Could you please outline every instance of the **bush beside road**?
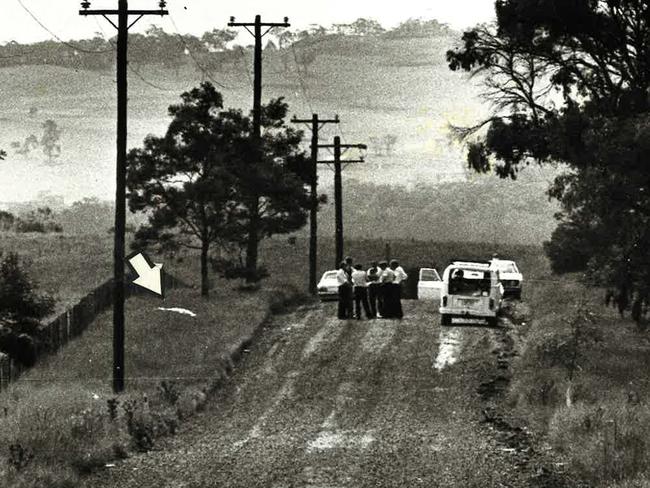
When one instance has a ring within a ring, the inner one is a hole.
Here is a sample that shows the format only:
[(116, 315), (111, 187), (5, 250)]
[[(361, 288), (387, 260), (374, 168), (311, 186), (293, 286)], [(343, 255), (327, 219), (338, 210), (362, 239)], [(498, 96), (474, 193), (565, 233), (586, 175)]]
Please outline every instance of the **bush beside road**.
[(510, 312), (517, 325), (510, 332), (520, 356), (513, 361), (514, 375), (503, 405), (504, 410), (515, 423), (524, 423), (541, 439), (540, 448), (548, 450), (558, 472), (566, 472), (590, 486), (625, 487), (646, 486), (650, 477), (649, 411), (650, 381), (647, 376), (650, 354), (650, 341), (645, 330), (638, 327), (628, 315), (622, 319), (615, 309), (604, 305), (605, 291), (582, 286), (579, 275), (553, 276), (545, 266), (526, 271), (539, 279), (526, 281), (525, 302), (514, 305)]

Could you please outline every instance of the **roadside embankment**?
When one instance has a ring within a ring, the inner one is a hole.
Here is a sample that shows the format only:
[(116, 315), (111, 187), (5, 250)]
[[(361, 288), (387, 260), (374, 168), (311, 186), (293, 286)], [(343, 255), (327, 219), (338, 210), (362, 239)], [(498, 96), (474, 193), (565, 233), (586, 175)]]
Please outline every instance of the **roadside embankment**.
[(79, 476), (131, 454), (155, 449), (157, 438), (175, 433), (182, 421), (203, 408), (210, 395), (227, 379), (235, 364), (271, 315), (280, 313), (307, 299), (292, 286), (253, 291), (232, 290), (229, 286), (215, 290), (209, 299), (200, 298), (196, 290), (179, 288), (172, 291), (163, 301), (149, 296), (136, 296), (126, 303), (126, 392), (115, 396), (110, 388), (112, 330), (110, 310), (100, 314), (83, 335), (32, 368), (0, 395), (0, 485), (10, 487), (70, 487), (78, 485)]
[[(554, 276), (539, 274), (527, 287), (524, 302), (511, 304), (506, 311), (508, 318), (502, 343), (494, 350), (504, 369), (509, 371), (498, 403), (484, 412), (486, 422), (496, 428), (504, 439), (525, 458), (534, 486), (602, 486), (613, 487), (646, 486), (650, 477), (650, 383), (647, 372), (650, 361), (650, 339), (645, 331), (604, 304), (604, 292), (584, 286), (578, 276)], [(514, 345), (515, 354), (503, 354), (508, 344)]]

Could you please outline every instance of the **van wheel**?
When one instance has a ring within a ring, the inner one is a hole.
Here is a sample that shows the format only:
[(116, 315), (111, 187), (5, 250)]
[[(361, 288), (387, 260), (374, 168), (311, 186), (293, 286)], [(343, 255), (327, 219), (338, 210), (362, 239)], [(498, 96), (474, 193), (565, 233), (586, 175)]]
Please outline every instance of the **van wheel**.
[(487, 325), (491, 327), (496, 327), (498, 324), (498, 317), (488, 317), (487, 320)]
[(451, 316), (448, 314), (441, 314), (441, 325), (450, 325), (451, 323)]

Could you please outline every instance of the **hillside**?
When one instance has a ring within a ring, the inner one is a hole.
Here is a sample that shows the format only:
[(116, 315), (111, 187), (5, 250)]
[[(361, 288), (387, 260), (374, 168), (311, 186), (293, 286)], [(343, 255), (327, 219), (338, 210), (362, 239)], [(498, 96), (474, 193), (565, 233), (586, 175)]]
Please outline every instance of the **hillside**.
[[(404, 183), (426, 180), (436, 182), (441, 174), (456, 173), (461, 169), (461, 149), (448, 146), (444, 129), (447, 121), (466, 122), (478, 116), (482, 109), (471, 86), (445, 67), (444, 54), (450, 41), (439, 38), (389, 39), (379, 40), (348, 36), (331, 36), (319, 43), (317, 59), (306, 69), (297, 66), (293, 48), (280, 51), (266, 50), (264, 71), (264, 98), (285, 96), (293, 113), (304, 116), (314, 111), (325, 115), (338, 113), (342, 121), (340, 129), (346, 141), (370, 143), (370, 138), (394, 135), (398, 137), (393, 156), (377, 156), (371, 147), (368, 160), (374, 167), (368, 174), (381, 174), (377, 181), (397, 179)], [(39, 191), (48, 190), (65, 196), (68, 202), (87, 196), (111, 198), (113, 193), (115, 94), (114, 74), (110, 72), (84, 71), (43, 65), (0, 68), (0, 79), (4, 95), (0, 101), (0, 146), (10, 152), (8, 160), (0, 164), (11, 171), (0, 187), (1, 200), (28, 200)], [(129, 82), (130, 108), (129, 146), (137, 146), (148, 133), (162, 133), (168, 124), (167, 107), (177, 101), (181, 92), (195, 86), (205, 77), (190, 61), (179, 71), (150, 65), (138, 67), (141, 76), (157, 88), (146, 84), (131, 70)], [(227, 87), (222, 89), (226, 105), (248, 109), (252, 103), (250, 76), (252, 52), (241, 53), (212, 73), (212, 77)], [(62, 154), (56, 167), (43, 166), (43, 154), (38, 149), (25, 156), (17, 155), (10, 147), (12, 142), (22, 142), (31, 134), (41, 137), (41, 124), (47, 119), (53, 119), (62, 130)], [(323, 133), (323, 139), (332, 139), (335, 129), (328, 127)], [(295, 50), (298, 57), (302, 51), (299, 45)], [(27, 178), (36, 173), (40, 178)], [(29, 115), (33, 107), (38, 112)]]
[[(304, 118), (314, 111), (326, 117), (338, 113), (342, 122), (338, 128), (330, 124), (323, 129), (321, 139), (326, 141), (339, 134), (345, 142), (364, 142), (370, 145), (365, 164), (349, 166), (345, 171), (346, 199), (356, 187), (347, 184), (402, 185), (404, 190), (467, 180), (463, 148), (448, 141), (447, 124), (470, 124), (486, 113), (486, 107), (480, 102), (475, 84), (446, 68), (445, 53), (455, 40), (451, 37), (401, 38), (331, 35), (309, 45), (299, 42), (292, 48), (265, 51), (263, 99), (285, 96), (292, 113)], [(115, 85), (113, 72), (75, 70), (54, 66), (32, 65), (1, 68), (0, 79), (5, 96), (0, 99), (0, 146), (9, 152), (7, 160), (1, 162), (0, 201), (26, 201), (43, 191), (64, 196), (67, 204), (85, 197), (114, 198)], [(464, 223), (481, 222), (486, 229), (479, 235), (492, 241), (498, 233), (519, 236), (532, 233), (527, 242), (537, 242), (552, 230), (554, 208), (544, 196), (549, 174), (539, 179), (530, 171), (527, 187), (481, 178), (480, 192), (465, 191)], [(168, 125), (167, 106), (177, 102), (180, 93), (197, 85), (205, 76), (190, 59), (184, 69), (166, 69), (157, 65), (143, 65), (130, 72), (129, 146), (139, 146), (147, 133), (162, 134)], [(233, 54), (211, 74), (222, 85), (226, 105), (248, 109), (252, 103), (251, 73), (252, 55), (249, 49)], [(22, 141), (32, 134), (40, 137), (44, 120), (53, 119), (61, 129), (61, 155), (54, 166), (47, 166), (40, 148), (19, 156), (10, 144)], [(418, 224), (427, 229), (439, 229), (451, 239), (465, 238), (452, 202), (419, 217)], [(394, 206), (391, 213), (373, 215), (349, 200), (346, 210), (351, 232), (384, 220), (409, 222), (403, 206)], [(332, 171), (325, 166), (319, 168), (321, 191), (332, 195)], [(490, 222), (488, 208), (504, 209), (512, 215), (507, 223)], [(503, 200), (512, 193), (532, 195), (525, 207)], [(395, 136), (397, 141), (389, 155), (377, 143), (387, 135)], [(309, 66), (300, 65), (301, 55), (309, 48), (318, 54)], [(321, 158), (331, 160), (331, 155), (324, 151)], [(532, 221), (526, 220), (530, 213), (537, 215)], [(489, 185), (502, 185), (492, 192)], [(430, 237), (439, 239), (435, 230)], [(322, 222), (332, 221), (325, 215)]]

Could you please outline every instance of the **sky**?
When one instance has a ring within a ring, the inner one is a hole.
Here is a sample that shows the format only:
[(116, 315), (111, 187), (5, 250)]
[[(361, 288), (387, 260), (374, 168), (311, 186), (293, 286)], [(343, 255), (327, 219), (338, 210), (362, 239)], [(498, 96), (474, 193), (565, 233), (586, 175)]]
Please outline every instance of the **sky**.
[[(142, 20), (134, 27), (134, 31), (144, 31), (151, 22), (161, 26), (167, 31), (172, 32), (177, 28), (180, 32), (199, 34), (215, 27), (225, 27), (232, 14), (240, 21), (251, 21), (255, 14), (262, 14), (262, 20), (278, 23), (287, 15), (292, 27), (305, 28), (314, 23), (328, 26), (334, 23), (348, 23), (360, 17), (373, 18), (387, 27), (394, 26), (409, 18), (434, 18), (457, 29), (461, 29), (494, 19), (494, 0), (380, 0), (325, 0), (320, 2), (301, 0), (239, 0), (230, 2), (214, 0), (167, 0), (171, 18), (150, 17)], [(78, 15), (80, 2), (75, 0), (3, 0), (3, 13), (0, 17), (0, 44), (14, 40), (21, 43), (51, 39), (52, 35), (36, 22), (23, 7), (21, 3), (28, 9), (55, 35), (66, 40), (92, 37), (95, 32), (105, 32), (111, 35), (112, 26), (101, 17), (82, 17)], [(130, 0), (129, 8), (157, 9), (158, 0)], [(117, 5), (117, 0), (92, 0), (91, 8), (114, 9)]]

